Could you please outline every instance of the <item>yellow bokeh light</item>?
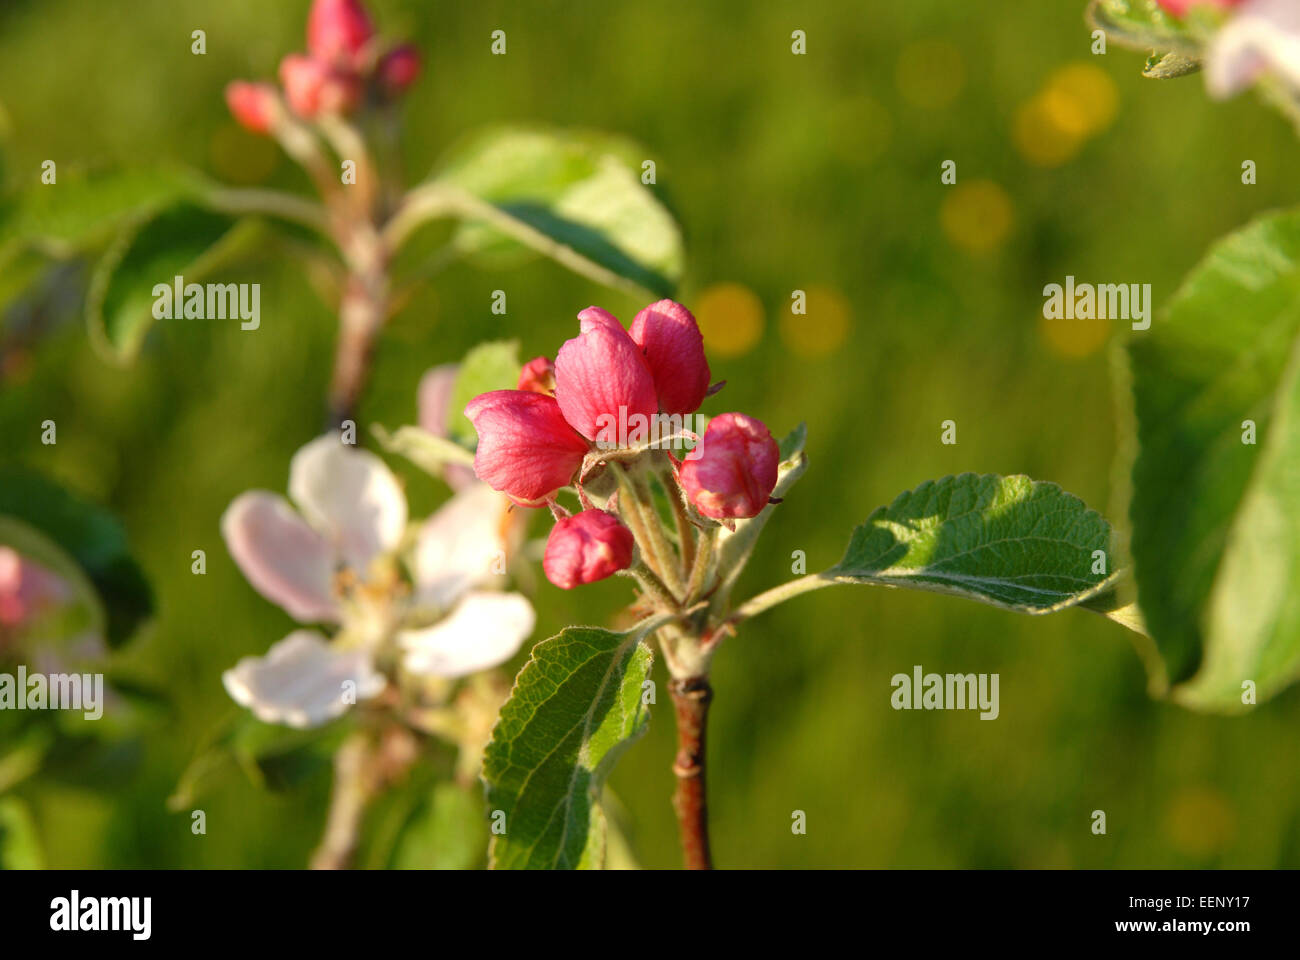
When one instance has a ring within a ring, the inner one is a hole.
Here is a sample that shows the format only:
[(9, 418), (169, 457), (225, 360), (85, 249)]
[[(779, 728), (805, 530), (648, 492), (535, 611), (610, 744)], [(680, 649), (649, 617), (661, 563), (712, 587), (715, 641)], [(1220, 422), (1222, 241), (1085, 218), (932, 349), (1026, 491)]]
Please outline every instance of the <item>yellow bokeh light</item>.
[(761, 301), (754, 292), (739, 283), (720, 283), (708, 287), (695, 298), (693, 312), (701, 329), (708, 351), (720, 356), (739, 356), (751, 350), (763, 336), (764, 313)]
[(1078, 152), (1085, 139), (1081, 132), (1074, 132), (1062, 124), (1058, 116), (1059, 108), (1054, 106), (1047, 94), (1038, 94), (1018, 108), (1014, 117), (1012, 134), (1014, 143), (1024, 159), (1032, 165), (1047, 168), (1059, 167), (1071, 160)]
[(940, 212), (941, 226), (949, 241), (956, 246), (974, 253), (986, 253), (1000, 246), (1010, 233), (1014, 219), (1012, 201), (1003, 188), (994, 182), (985, 179), (958, 183), (947, 191)]
[(959, 48), (949, 41), (933, 39), (909, 44), (902, 49), (896, 68), (896, 82), (902, 97), (912, 105), (924, 109), (940, 109), (952, 103), (960, 93), (965, 81), (965, 65)]
[(1038, 324), (1039, 333), (1049, 350), (1061, 356), (1074, 359), (1086, 357), (1098, 351), (1108, 340), (1111, 328), (1110, 318), (1090, 318), (1086, 319), (1048, 318), (1040, 314)]
[(824, 356), (838, 349), (847, 337), (850, 325), (851, 309), (847, 298), (837, 290), (827, 287), (811, 287), (806, 290), (805, 314), (796, 314), (788, 307), (780, 318), (780, 331), (782, 340), (791, 351), (800, 357), (809, 358)]
[(1084, 136), (1094, 136), (1109, 127), (1114, 120), (1118, 109), (1118, 91), (1111, 77), (1097, 65), (1077, 61), (1060, 68), (1049, 77), (1044, 89), (1046, 104), (1058, 125), (1065, 129), (1077, 131)]

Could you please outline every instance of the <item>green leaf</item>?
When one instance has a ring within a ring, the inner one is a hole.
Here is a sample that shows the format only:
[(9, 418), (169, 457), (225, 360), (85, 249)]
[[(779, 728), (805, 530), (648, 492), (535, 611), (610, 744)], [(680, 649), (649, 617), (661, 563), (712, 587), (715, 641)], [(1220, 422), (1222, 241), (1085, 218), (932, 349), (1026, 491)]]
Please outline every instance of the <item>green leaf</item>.
[[(715, 594), (714, 609), (723, 609), (750, 555), (760, 534), (775, 511), (780, 509), (779, 504), (768, 504), (756, 517), (736, 521), (734, 530), (721, 529), (718, 534), (718, 569), (727, 572)], [(801, 423), (779, 443), (780, 460), (777, 483), (770, 497), (779, 500), (784, 497), (806, 470), (807, 458), (803, 452), (807, 433), (806, 424)]]
[(647, 151), (626, 140), (602, 134), (505, 127), (481, 132), (452, 152), (435, 182), (456, 188), (489, 206), (480, 216), (470, 215), (455, 239), (464, 251), (482, 257), (519, 249), (519, 243), (555, 258), (570, 268), (602, 283), (629, 283), (660, 297), (671, 295), (681, 275), (684, 258), (681, 231), (670, 212), (641, 180), (643, 162), (649, 158)]
[(35, 822), (25, 803), (13, 795), (0, 797), (0, 870), (38, 870), (44, 868), (44, 859)]
[(1193, 57), (1197, 55), (1200, 48), (1200, 40), (1189, 28), (1188, 23), (1171, 16), (1153, 0), (1092, 0), (1088, 8), (1087, 16), (1091, 26), (1104, 30), (1110, 39), (1130, 48), (1174, 52)]
[(373, 425), (371, 430), (382, 447), (387, 451), (404, 457), (432, 476), (442, 478), (445, 467), (454, 465), (472, 467), (474, 460), (473, 452), (450, 440), (435, 436), (417, 426), (405, 425), (390, 433), (381, 425)]
[(481, 865), (482, 852), (488, 839), (488, 831), (483, 815), (481, 798), (454, 783), (440, 782), (435, 785), (427, 798), (410, 816), (399, 837), (389, 867), (396, 869), (468, 869)]
[(470, 400), (482, 393), (500, 389), (514, 389), (517, 385), (521, 367), (518, 354), (519, 341), (511, 340), (482, 343), (471, 349), (461, 361), (448, 408), (448, 435), (455, 442), (472, 448), (477, 442), (477, 435), (472, 424), (463, 413)]
[[(134, 359), (149, 328), (154, 322), (155, 284), (172, 285), (175, 276), (182, 276), (186, 284), (203, 282), (216, 269), (229, 262), (262, 234), (261, 225), (250, 220), (236, 222), (227, 216), (185, 204), (164, 211), (142, 222), (133, 220), (123, 228), (95, 267), (87, 300), (86, 317), (92, 343), (116, 363)], [(183, 304), (173, 305), (178, 314)], [(234, 313), (233, 303), (226, 312)], [(237, 313), (229, 319), (238, 322)]]
[(124, 222), (150, 216), (183, 201), (199, 199), (208, 188), (198, 175), (179, 169), (163, 168), (89, 175), (72, 171), (59, 171), (57, 183), (34, 186), (24, 193), (15, 209), (0, 225), (0, 250), (34, 244), (58, 256), (65, 256), (103, 239)]
[(853, 534), (844, 558), (822, 576), (841, 582), (873, 583), (947, 593), (1030, 614), (1048, 613), (1080, 603), (1108, 589), (1115, 575), (1092, 571), (1110, 568), (1111, 527), (1098, 513), (1055, 485), (1019, 476), (974, 475), (969, 473), (928, 482), (898, 496), (890, 506), (878, 508)]
[(1166, 53), (1164, 54), (1154, 54), (1148, 58), (1142, 72), (1145, 77), (1156, 79), (1169, 79), (1184, 76), (1201, 70), (1202, 64), (1199, 58), (1185, 56), (1177, 53)]
[[(1132, 473), (1131, 544), (1141, 612), (1166, 663), (1176, 698), (1200, 709), (1241, 710), (1242, 683), (1253, 681), (1262, 700), (1300, 677), (1300, 212), (1266, 215), (1217, 244), (1189, 277), (1150, 330), (1132, 335), (1129, 351), (1138, 451)], [(1255, 423), (1256, 443), (1245, 443), (1247, 420)]]
[(72, 557), (94, 586), (103, 604), (107, 618), (106, 639), (113, 647), (125, 641), (153, 611), (152, 593), (140, 569), (132, 558), (122, 524), (108, 512), (75, 496), (42, 475), (21, 465), (0, 466), (0, 515), (8, 515), (39, 532)]
[(493, 868), (573, 868), (602, 866), (604, 848), (604, 819), (597, 802), (602, 784), (618, 756), (646, 730), (649, 710), (642, 702), (642, 685), (649, 677), (652, 654), (642, 639), (666, 621), (659, 617), (622, 634), (594, 627), (571, 627), (535, 646), (501, 712), (484, 757), (483, 776), (487, 786), (489, 812), (503, 811), (506, 833), (494, 836), (488, 857)]

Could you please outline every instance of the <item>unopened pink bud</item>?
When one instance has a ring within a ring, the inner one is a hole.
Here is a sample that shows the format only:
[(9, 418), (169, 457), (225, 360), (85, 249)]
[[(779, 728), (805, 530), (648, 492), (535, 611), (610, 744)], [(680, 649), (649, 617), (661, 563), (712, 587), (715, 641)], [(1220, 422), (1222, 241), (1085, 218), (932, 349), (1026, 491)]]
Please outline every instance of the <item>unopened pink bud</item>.
[(269, 131), (276, 107), (277, 92), (270, 84), (236, 81), (227, 85), (225, 92), (227, 104), (235, 120), (246, 129), (257, 134), (265, 134)]
[(1222, 9), (1230, 9), (1240, 4), (1244, 0), (1156, 0), (1157, 4), (1172, 14), (1181, 18), (1193, 7), (1200, 4), (1216, 7)]
[(374, 29), (368, 14), (359, 0), (315, 0), (309, 15), (307, 27), (307, 48), (313, 57), (326, 64), (352, 70), (359, 65), (359, 58), (364, 48), (374, 35)]
[(378, 75), (381, 86), (390, 97), (401, 96), (414, 82), (422, 69), (419, 53), (413, 45), (402, 45), (391, 50), (383, 56), (378, 65)]
[(312, 118), (323, 113), (348, 113), (359, 103), (361, 89), (360, 80), (353, 75), (332, 70), (321, 61), (299, 54), (290, 54), (281, 61), (280, 74), (286, 98), (292, 110), (301, 117)]
[(475, 456), (475, 472), (480, 479), (524, 505), (538, 505), (572, 481), (589, 448), (585, 440), (569, 426), (554, 397), (521, 390), (498, 390), (479, 395), (467, 405), (465, 412), (478, 433), (478, 445)]
[(690, 501), (701, 514), (717, 519), (754, 517), (765, 507), (777, 481), (779, 450), (767, 427), (759, 420), (736, 413), (726, 413), (709, 421), (698, 457), (687, 457), (680, 470), (681, 483)]
[(523, 366), (519, 377), (517, 388), (521, 390), (544, 394), (553, 395), (555, 388), (554, 366), (551, 360), (543, 355), (531, 360)]
[(654, 380), (660, 411), (669, 415), (693, 413), (699, 408), (707, 392), (711, 374), (704, 351), (702, 335), (692, 314), (681, 304), (665, 299), (645, 307), (634, 318), (629, 329), (629, 336), (640, 348)]
[(562, 589), (571, 589), (577, 585), (599, 581), (631, 565), (634, 541), (631, 531), (613, 514), (597, 509), (589, 509), (558, 521), (548, 537), (543, 563), (547, 579)]

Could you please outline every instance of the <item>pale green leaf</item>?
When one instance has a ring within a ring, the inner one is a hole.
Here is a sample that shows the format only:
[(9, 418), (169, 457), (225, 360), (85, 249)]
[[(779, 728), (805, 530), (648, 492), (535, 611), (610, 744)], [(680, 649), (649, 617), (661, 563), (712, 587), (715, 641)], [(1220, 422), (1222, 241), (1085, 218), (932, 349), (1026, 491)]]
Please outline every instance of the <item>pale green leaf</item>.
[(1092, 0), (1088, 8), (1088, 20), (1096, 28), (1103, 29), (1109, 38), (1130, 48), (1180, 53), (1187, 56), (1196, 56), (1200, 47), (1200, 41), (1189, 28), (1188, 24), (1170, 15), (1154, 0)]
[[(1131, 546), (1141, 611), (1167, 665), (1175, 696), (1189, 705), (1218, 710), (1242, 709), (1242, 683), (1253, 682), (1261, 700), (1300, 677), (1300, 213), (1269, 214), (1217, 244), (1147, 331), (1133, 334), (1129, 349), (1138, 452), (1132, 473)], [(1256, 443), (1248, 443), (1247, 421), (1253, 421)]]
[(641, 179), (647, 151), (626, 140), (602, 134), (505, 127), (482, 132), (455, 149), (434, 182), (460, 190), (491, 207), (477, 216), (471, 214), (457, 236), (458, 246), (474, 255), (499, 254), (520, 244), (550, 256), (599, 282), (632, 284), (657, 296), (671, 295), (681, 274), (684, 260), (681, 231), (670, 212)]
[(382, 447), (387, 451), (404, 457), (432, 476), (441, 478), (447, 466), (463, 466), (472, 467), (474, 460), (473, 452), (450, 440), (433, 435), (418, 426), (405, 425), (390, 433), (380, 425), (374, 425), (371, 429)]
[(485, 392), (502, 389), (513, 389), (517, 386), (521, 365), (518, 353), (518, 340), (484, 342), (471, 349), (460, 363), (447, 412), (449, 437), (454, 441), (472, 447), (478, 440), (472, 424), (464, 414), (465, 407), (473, 398)]

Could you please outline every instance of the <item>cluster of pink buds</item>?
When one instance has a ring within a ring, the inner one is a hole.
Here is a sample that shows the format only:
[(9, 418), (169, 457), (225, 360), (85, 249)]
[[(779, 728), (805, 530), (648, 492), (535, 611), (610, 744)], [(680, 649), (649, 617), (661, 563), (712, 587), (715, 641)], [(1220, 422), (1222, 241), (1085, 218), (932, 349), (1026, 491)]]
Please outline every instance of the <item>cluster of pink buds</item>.
[[(307, 24), (307, 54), (293, 53), (283, 58), (279, 71), (285, 101), (294, 114), (303, 119), (353, 113), (369, 93), (378, 99), (393, 100), (405, 92), (420, 73), (420, 54), (411, 45), (401, 45), (385, 50), (380, 47), (370, 18), (360, 0), (315, 0)], [(262, 134), (270, 132), (282, 108), (278, 91), (271, 83), (232, 82), (226, 90), (227, 103), (236, 120), (247, 129)]]
[[(580, 334), (562, 345), (555, 358), (537, 357), (523, 367), (516, 390), (496, 390), (475, 397), (465, 409), (479, 436), (474, 468), (479, 478), (523, 506), (549, 506), (558, 519), (545, 546), (544, 570), (553, 584), (568, 589), (630, 568), (656, 600), (679, 606), (701, 598), (710, 584), (710, 549), (716, 528), (756, 515), (766, 507), (777, 480), (779, 449), (764, 423), (736, 412), (713, 417), (701, 436), (689, 428), (704, 399), (722, 385), (710, 387), (710, 372), (699, 327), (689, 310), (672, 300), (661, 300), (639, 311), (628, 330), (610, 313), (594, 305), (579, 313)], [(556, 502), (557, 493), (567, 488), (577, 495), (582, 510), (572, 516)], [(676, 518), (675, 538), (662, 527), (660, 503)], [(679, 458), (671, 452), (673, 446), (686, 452)]]

